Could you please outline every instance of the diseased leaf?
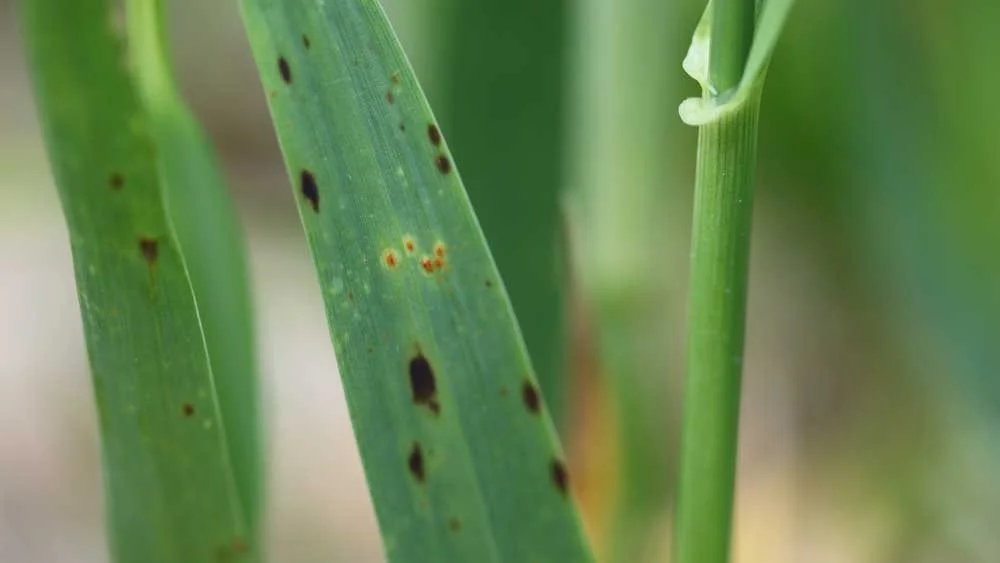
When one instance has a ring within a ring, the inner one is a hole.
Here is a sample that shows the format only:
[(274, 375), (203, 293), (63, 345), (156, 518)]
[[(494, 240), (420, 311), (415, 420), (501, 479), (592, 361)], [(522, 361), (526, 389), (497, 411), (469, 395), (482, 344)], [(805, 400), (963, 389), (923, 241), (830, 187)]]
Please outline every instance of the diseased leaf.
[(129, 57), (116, 22), (122, 21), (109, 0), (30, 0), (21, 4), (24, 29), (44, 134), (69, 231), (88, 354), (93, 374), (102, 443), (110, 545), (114, 561), (133, 563), (251, 561), (252, 542), (236, 488), (216, 392), (188, 274), (162, 203), (158, 148), (128, 71)]
[(180, 245), (196, 301), (214, 378), (238, 491), (253, 534), (257, 533), (262, 501), (262, 467), (256, 358), (254, 353), (253, 320), (246, 255), (239, 223), (210, 143), (180, 95), (169, 66), (162, 0), (126, 0), (130, 70), (157, 149), (158, 161), (157, 174), (170, 223)]
[(591, 560), (570, 495), (565, 464), (547, 412), (539, 406), (536, 380), (505, 291), (438, 125), (379, 5), (374, 0), (242, 0), (244, 18), (294, 188), (326, 303), (327, 315), (355, 431), (389, 559), (394, 562), (574, 562)]

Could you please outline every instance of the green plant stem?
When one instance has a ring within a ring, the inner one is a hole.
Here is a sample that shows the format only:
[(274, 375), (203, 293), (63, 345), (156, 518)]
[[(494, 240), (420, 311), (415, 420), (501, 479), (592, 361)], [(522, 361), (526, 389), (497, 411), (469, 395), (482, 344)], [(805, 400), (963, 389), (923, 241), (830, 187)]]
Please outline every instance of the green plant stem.
[(709, 73), (712, 85), (719, 94), (736, 86), (742, 77), (744, 68), (753, 38), (755, 19), (755, 0), (714, 0), (714, 7), (712, 25), (712, 36)]
[[(752, 209), (752, 192), (756, 152), (756, 134), (760, 87), (738, 109), (700, 127), (699, 134), (691, 256), (691, 275), (687, 345), (687, 375), (685, 386), (677, 517), (676, 551), (678, 563), (727, 563), (729, 554), (738, 438), (738, 425)], [(740, 83), (753, 38), (755, 18), (755, 0), (714, 0), (709, 65), (710, 83), (715, 92), (725, 92)]]
[(744, 335), (745, 313), (759, 96), (759, 90), (738, 110), (700, 128), (699, 137), (691, 259), (691, 276), (687, 352), (687, 377), (685, 387), (677, 525), (677, 563), (724, 563), (728, 559), (736, 460), (740, 387)]

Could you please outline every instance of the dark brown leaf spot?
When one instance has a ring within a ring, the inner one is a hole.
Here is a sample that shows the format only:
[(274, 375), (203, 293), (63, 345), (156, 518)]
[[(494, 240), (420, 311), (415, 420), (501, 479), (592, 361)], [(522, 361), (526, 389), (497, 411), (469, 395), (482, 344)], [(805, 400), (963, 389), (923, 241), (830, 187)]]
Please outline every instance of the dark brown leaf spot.
[(461, 521), (456, 517), (451, 517), (448, 522), (449, 528), (452, 532), (458, 532), (461, 528)]
[(484, 284), (487, 289), (489, 289), (493, 287), (493, 283), (491, 280), (487, 279), (488, 280), (485, 280)]
[(399, 125), (399, 129), (401, 132), (405, 132), (406, 131), (406, 127), (404, 123), (401, 122)]
[(431, 142), (435, 146), (440, 146), (441, 142), (441, 135), (438, 127), (432, 123), (428, 125), (428, 136)]
[(397, 72), (393, 72), (390, 78), (392, 83), (397, 86), (400, 82), (400, 76), (398, 70)]
[(308, 36), (304, 34), (302, 36), (302, 41), (305, 48), (308, 49), (311, 47), (311, 42)]
[(158, 258), (158, 241), (154, 238), (142, 237), (139, 241), (139, 248), (142, 255), (149, 265), (154, 266)]
[(195, 415), (195, 409), (193, 405), (189, 403), (184, 403), (182, 406), (182, 412), (185, 417), (189, 417)]
[(536, 387), (531, 382), (526, 380), (522, 386), (522, 398), (525, 405), (529, 412), (537, 415), (540, 411), (541, 403), (539, 393)]
[(552, 480), (559, 492), (565, 495), (568, 491), (568, 474), (565, 466), (562, 461), (555, 459), (551, 463), (551, 474)]
[(451, 163), (448, 157), (442, 154), (437, 156), (435, 160), (436, 167), (442, 174), (446, 174), (450, 173), (451, 169)]
[(415, 248), (415, 243), (412, 238), (406, 237), (408, 238), (404, 238), (404, 246), (407, 252), (410, 253), (414, 252)]
[(501, 397), (507, 397), (509, 394), (507, 387), (501, 387), (500, 392)]
[(413, 400), (415, 404), (428, 407), (434, 414), (438, 414), (440, 410), (440, 406), (437, 400), (436, 391), (436, 382), (433, 369), (428, 360), (420, 351), (409, 361), (409, 375)]
[(391, 106), (392, 103), (393, 105), (395, 100), (394, 95), (391, 89), (386, 91), (385, 97), (387, 101)]
[(354, 300), (354, 296), (353, 292), (349, 291), (347, 294), (347, 300), (353, 302)]
[(302, 170), (300, 177), (300, 190), (303, 196), (307, 200), (314, 211), (318, 213), (319, 209), (319, 199), (318, 186), (314, 174), (307, 170)]
[(283, 56), (278, 58), (278, 66), (281, 76), (283, 80), (286, 84), (292, 84), (292, 75), (290, 66), (287, 60)]
[(408, 465), (411, 475), (419, 482), (423, 483), (425, 480), (425, 470), (423, 454), (420, 444), (418, 442), (414, 442), (411, 452), (408, 458)]
[(112, 189), (116, 191), (121, 190), (124, 186), (125, 181), (123, 175), (117, 172), (110, 174), (109, 180), (109, 184)]

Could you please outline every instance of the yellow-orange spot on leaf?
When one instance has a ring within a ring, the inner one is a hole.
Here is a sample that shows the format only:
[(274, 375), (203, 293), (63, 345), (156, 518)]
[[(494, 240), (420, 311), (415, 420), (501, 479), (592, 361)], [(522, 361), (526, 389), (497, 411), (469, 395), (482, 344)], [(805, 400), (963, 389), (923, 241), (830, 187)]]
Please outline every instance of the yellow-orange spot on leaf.
[(421, 258), (420, 263), (423, 270), (427, 273), (433, 273), (434, 269), (434, 265), (430, 257), (425, 256)]
[(393, 269), (397, 267), (399, 260), (396, 251), (390, 248), (383, 252), (383, 262), (388, 268)]

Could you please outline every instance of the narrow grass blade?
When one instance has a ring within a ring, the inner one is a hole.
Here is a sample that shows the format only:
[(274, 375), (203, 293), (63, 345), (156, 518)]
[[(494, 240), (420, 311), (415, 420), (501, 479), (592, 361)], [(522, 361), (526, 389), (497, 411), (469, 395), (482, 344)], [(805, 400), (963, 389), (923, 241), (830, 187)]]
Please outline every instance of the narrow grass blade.
[(102, 441), (111, 550), (115, 561), (131, 563), (205, 562), (249, 560), (248, 532), (235, 484), (202, 331), (185, 266), (162, 204), (156, 161), (157, 148), (126, 68), (127, 57), (112, 3), (105, 0), (32, 0), (22, 3), (23, 25), (45, 137), (69, 230), (88, 353), (93, 374)]
[(565, 95), (567, 1), (516, 0), (505, 2), (473, 2), (455, 1), (444, 24), (441, 50), (444, 54), (439, 74), (443, 83), (443, 102), (438, 113), (462, 168), (469, 194), (507, 289), (537, 373), (546, 404), (557, 426), (564, 422), (566, 395), (564, 328), (560, 234), (562, 230), (559, 196), (563, 181)]
[(256, 534), (262, 503), (262, 462), (257, 374), (247, 259), (239, 223), (222, 175), (206, 136), (181, 97), (173, 79), (169, 61), (162, 0), (126, 0), (126, 23), (132, 74), (158, 150), (158, 176), (171, 224), (180, 245), (195, 296), (208, 350), (238, 490), (251, 530)]
[(295, 191), (323, 291), (332, 336), (356, 434), (389, 559), (394, 562), (591, 561), (568, 488), (566, 470), (548, 413), (543, 409), (534, 374), (502, 284), (447, 147), (418, 84), (378, 3), (373, 0), (242, 0), (244, 17)]

